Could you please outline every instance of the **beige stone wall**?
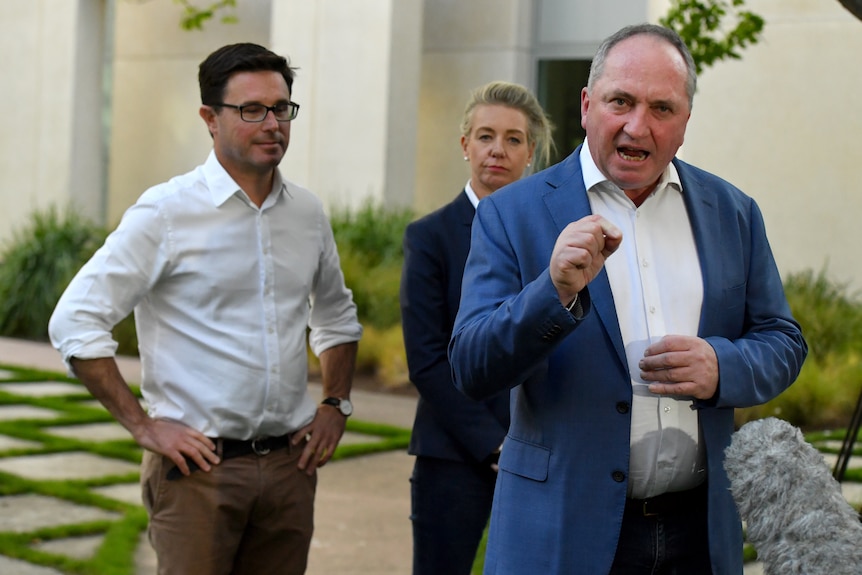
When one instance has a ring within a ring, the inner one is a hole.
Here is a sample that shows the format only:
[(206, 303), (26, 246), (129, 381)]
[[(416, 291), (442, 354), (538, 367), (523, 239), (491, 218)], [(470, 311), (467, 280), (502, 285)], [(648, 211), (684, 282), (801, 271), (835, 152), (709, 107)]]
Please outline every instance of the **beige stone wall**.
[(291, 129), (291, 146), (282, 166), (290, 179), (308, 187), (332, 207), (355, 207), (369, 201), (391, 205), (411, 204), (415, 176), (416, 134), (421, 45), (422, 0), (324, 0), (313, 2), (305, 0), (273, 0), (272, 34), (274, 49), (288, 55), (299, 68), (293, 98), (301, 105), (300, 114)]
[[(584, 13), (560, 0), (245, 0), (238, 3), (239, 24), (208, 23), (205, 32), (180, 30), (178, 6), (169, 1), (116, 2), (109, 147), (102, 141), (101, 86), (104, 0), (34, 0), (9, 3), (0, 22), (0, 71), (7, 80), (0, 95), (0, 244), (34, 209), (72, 203), (82, 211), (113, 226), (126, 208), (147, 188), (202, 163), (211, 143), (198, 113), (197, 65), (210, 51), (228, 42), (255, 41), (289, 56), (299, 69), (294, 95), (302, 107), (283, 166), (288, 177), (312, 189), (330, 205), (357, 205), (369, 199), (393, 205), (408, 204), (421, 213), (447, 202), (470, 176), (458, 143), (460, 116), (471, 88), (498, 78), (535, 87), (536, 57), (589, 57), (600, 38), (585, 37), (609, 27), (608, 20), (619, 12), (619, 25), (644, 19), (633, 7), (637, 0), (614, 0), (615, 9)], [(682, 157), (733, 182), (756, 199), (762, 208), (781, 272), (828, 266), (832, 276), (862, 288), (862, 253), (856, 249), (859, 176), (857, 134), (862, 133), (862, 117), (854, 108), (862, 83), (855, 57), (862, 51), (862, 25), (834, 0), (747, 0), (748, 7), (768, 20), (763, 41), (744, 50), (740, 61), (722, 62), (703, 72)], [(669, 0), (646, 0), (644, 15), (653, 21), (666, 12)], [(558, 20), (573, 18), (572, 39)], [(583, 23), (588, 14), (597, 17), (595, 24)], [(564, 8), (565, 15), (555, 19), (551, 13)]]
[(428, 211), (449, 201), (462, 189), (469, 176), (469, 168), (462, 159), (459, 127), (464, 107), (472, 89), (492, 80), (514, 81), (529, 86), (533, 85), (533, 64), (531, 54), (533, 22), (532, 2), (528, 0), (426, 0), (425, 5), (421, 86), (419, 109), (415, 207), (420, 212)]
[(116, 3), (115, 44), (111, 137), (108, 180), (110, 193), (108, 224), (113, 225), (145, 189), (191, 169), (204, 161), (211, 147), (211, 140), (198, 113), (200, 102), (197, 74), (199, 64), (210, 52), (225, 44), (248, 41), (268, 46), (270, 42), (270, 4), (268, 0), (246, 0), (238, 2), (238, 24), (225, 24), (215, 21), (207, 22), (204, 31), (183, 31), (179, 25), (180, 11), (173, 2), (152, 1), (143, 3), (120, 1)]
[(99, 219), (104, 210), (101, 162), (101, 93), (100, 72), (102, 5), (101, 0), (32, 0), (27, 2), (4, 2), (0, 28), (0, 74), (4, 78), (0, 94), (0, 247), (17, 230), (27, 223), (32, 212), (56, 204), (62, 207), (73, 205), (92, 218)]
[(684, 159), (722, 176), (755, 198), (763, 211), (772, 246), (782, 273), (808, 269), (820, 270), (827, 263), (831, 277), (862, 287), (862, 251), (858, 247), (860, 240), (859, 212), (862, 207), (862, 175), (858, 142), (862, 127), (862, 116), (857, 109), (862, 86), (858, 57), (862, 50), (862, 25), (835, 0), (815, 2), (800, 0), (747, 0), (751, 10), (767, 19), (762, 42), (744, 51), (742, 60), (722, 62), (702, 73), (686, 140), (681, 154)]

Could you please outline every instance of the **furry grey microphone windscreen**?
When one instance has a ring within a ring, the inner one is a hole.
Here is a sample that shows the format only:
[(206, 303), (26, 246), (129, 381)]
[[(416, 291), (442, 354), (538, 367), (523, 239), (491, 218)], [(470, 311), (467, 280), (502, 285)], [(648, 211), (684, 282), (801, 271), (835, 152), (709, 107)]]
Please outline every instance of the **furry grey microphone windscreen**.
[(800, 430), (783, 420), (768, 418), (747, 423), (734, 434), (730, 445), (725, 451), (725, 468), (731, 483), (731, 491), (741, 517), (747, 524), (747, 537), (756, 550), (766, 575), (862, 575), (862, 524), (857, 513), (844, 497), (839, 484), (832, 476), (821, 454), (804, 439)]

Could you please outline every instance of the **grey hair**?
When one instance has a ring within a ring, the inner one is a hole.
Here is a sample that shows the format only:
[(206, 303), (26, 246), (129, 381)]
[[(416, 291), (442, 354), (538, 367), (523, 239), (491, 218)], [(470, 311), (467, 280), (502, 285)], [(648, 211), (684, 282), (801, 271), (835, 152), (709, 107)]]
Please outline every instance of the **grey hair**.
[(684, 60), (687, 69), (686, 90), (688, 96), (690, 110), (693, 106), (693, 101), (697, 82), (696, 67), (692, 55), (682, 38), (672, 29), (654, 24), (645, 23), (625, 27), (608, 37), (602, 42), (593, 58), (587, 85), (587, 90), (590, 94), (594, 82), (600, 78), (603, 73), (607, 57), (612, 48), (622, 41), (637, 35), (648, 35), (664, 40), (675, 47)]
[(462, 136), (469, 136), (472, 130), (473, 111), (479, 105), (503, 105), (522, 112), (527, 119), (528, 125), (527, 139), (529, 144), (535, 145), (535, 156), (541, 167), (549, 164), (554, 146), (552, 135), (553, 126), (543, 109), (533, 94), (524, 86), (510, 82), (494, 81), (473, 90), (465, 108), (460, 128)]

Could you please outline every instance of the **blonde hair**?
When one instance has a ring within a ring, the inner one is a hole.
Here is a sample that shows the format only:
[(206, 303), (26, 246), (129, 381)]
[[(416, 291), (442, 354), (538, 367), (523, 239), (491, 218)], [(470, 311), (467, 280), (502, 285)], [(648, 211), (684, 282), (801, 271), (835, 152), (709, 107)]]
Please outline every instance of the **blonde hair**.
[(469, 136), (472, 129), (473, 112), (476, 107), (482, 105), (502, 105), (521, 111), (528, 120), (528, 143), (535, 146), (534, 154), (539, 165), (545, 168), (550, 161), (554, 145), (552, 138), (552, 124), (534, 95), (524, 86), (510, 82), (494, 81), (473, 90), (465, 108), (460, 128), (462, 136)]

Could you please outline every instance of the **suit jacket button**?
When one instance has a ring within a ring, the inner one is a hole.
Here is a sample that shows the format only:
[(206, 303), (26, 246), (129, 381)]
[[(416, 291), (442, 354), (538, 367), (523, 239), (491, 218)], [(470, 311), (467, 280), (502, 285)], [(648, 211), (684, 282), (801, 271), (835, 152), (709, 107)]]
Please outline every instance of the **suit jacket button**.
[(616, 404), (616, 410), (621, 414), (627, 414), (629, 411), (629, 404), (626, 402), (621, 401)]
[(626, 479), (625, 473), (621, 471), (614, 471), (612, 474), (612, 479), (616, 482), (620, 483), (625, 481)]

